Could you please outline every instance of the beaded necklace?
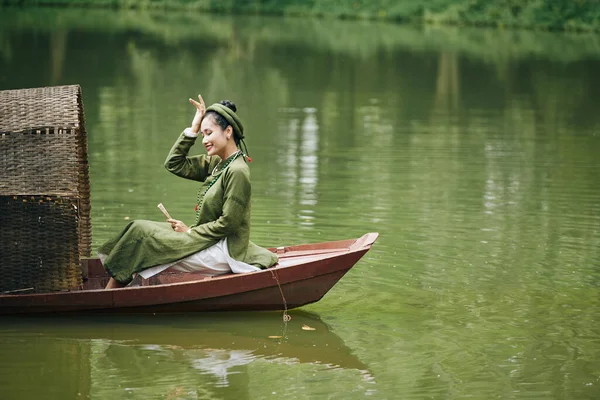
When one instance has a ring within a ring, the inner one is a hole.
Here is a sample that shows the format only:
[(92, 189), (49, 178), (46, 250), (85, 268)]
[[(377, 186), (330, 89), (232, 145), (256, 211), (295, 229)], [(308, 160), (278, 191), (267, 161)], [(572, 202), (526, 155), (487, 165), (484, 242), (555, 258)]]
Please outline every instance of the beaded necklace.
[(227, 159), (225, 161), (222, 168), (218, 169), (219, 165), (224, 161), (219, 162), (215, 167), (211, 173), (213, 175), (218, 172), (222, 172), (215, 177), (207, 186), (206, 190), (202, 194), (202, 188), (199, 189), (197, 196), (197, 203), (195, 208), (196, 214), (196, 218), (195, 222), (194, 227), (198, 225), (200, 216), (200, 211), (205, 197), (209, 189), (214, 185), (225, 169), (232, 162), (242, 153), (239, 149)]

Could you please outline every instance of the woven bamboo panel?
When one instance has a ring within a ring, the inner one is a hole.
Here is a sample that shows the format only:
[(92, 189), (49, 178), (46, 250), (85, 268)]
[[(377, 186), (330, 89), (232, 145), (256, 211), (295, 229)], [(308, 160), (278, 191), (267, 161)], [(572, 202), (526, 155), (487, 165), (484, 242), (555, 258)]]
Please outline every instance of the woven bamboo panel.
[[(0, 215), (0, 226), (19, 226), (15, 221), (29, 220), (27, 213), (32, 213), (38, 218), (44, 219), (47, 225), (63, 229), (73, 229), (72, 233), (46, 231), (44, 236), (39, 238), (42, 242), (41, 247), (49, 251), (43, 257), (36, 253), (45, 262), (44, 269), (53, 262), (56, 275), (66, 279), (64, 284), (56, 284), (55, 290), (72, 287), (71, 276), (80, 275), (80, 264), (64, 264), (65, 256), (61, 249), (75, 252), (69, 257), (88, 257), (91, 252), (90, 192), (87, 153), (87, 137), (81, 90), (77, 85), (0, 91), (0, 196), (5, 202), (10, 198), (22, 200), (32, 196), (38, 199), (48, 198), (55, 208), (10, 206), (12, 213)], [(28, 250), (21, 246), (8, 246), (3, 239), (0, 243), (0, 268), (8, 265), (26, 275), (34, 266)], [(64, 200), (73, 207), (62, 208), (55, 205)], [(77, 224), (67, 223), (66, 218), (72, 218)], [(63, 210), (66, 214), (62, 217), (57, 210)], [(20, 279), (12, 278), (15, 283), (21, 284)], [(57, 220), (52, 222), (48, 220), (50, 215)], [(52, 251), (63, 255), (54, 257)], [(75, 268), (68, 272), (61, 270)], [(50, 212), (47, 217), (42, 212)]]
[(68, 130), (52, 130), (47, 128), (42, 131), (27, 131), (23, 133), (1, 133), (0, 138), (0, 195), (52, 194), (77, 197), (78, 193), (78, 159), (77, 148), (78, 142), (76, 129), (72, 128)]
[(83, 283), (78, 252), (78, 199), (52, 196), (0, 196), (0, 269), (0, 293), (9, 291), (42, 292), (77, 289)]
[(74, 128), (79, 128), (83, 121), (79, 121), (80, 103), (80, 88), (77, 84), (69, 86), (60, 86), (0, 91), (0, 97), (2, 101), (0, 105), (0, 132), (25, 132), (49, 127)]

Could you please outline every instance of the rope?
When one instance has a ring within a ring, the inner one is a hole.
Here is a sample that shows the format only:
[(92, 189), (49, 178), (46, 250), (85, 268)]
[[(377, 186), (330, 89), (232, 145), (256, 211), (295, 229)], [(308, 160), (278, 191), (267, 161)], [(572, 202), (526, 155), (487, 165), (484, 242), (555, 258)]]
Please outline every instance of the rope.
[(287, 323), (289, 321), (293, 318), (287, 313), (288, 309), (287, 306), (287, 302), (284, 295), (277, 275), (274, 271), (273, 269), (269, 269), (273, 277), (276, 281), (283, 301), (284, 308), (283, 317), (283, 321)]

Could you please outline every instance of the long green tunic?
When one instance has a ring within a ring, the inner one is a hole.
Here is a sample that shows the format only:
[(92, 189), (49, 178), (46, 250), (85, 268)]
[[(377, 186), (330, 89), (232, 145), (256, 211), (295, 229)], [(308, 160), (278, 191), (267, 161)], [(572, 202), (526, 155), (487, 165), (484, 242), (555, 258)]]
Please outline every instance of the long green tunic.
[[(225, 169), (213, 173), (214, 169), (221, 160), (216, 156), (201, 155), (188, 157), (189, 150), (195, 142), (196, 138), (186, 136), (182, 133), (171, 150), (165, 162), (165, 167), (171, 172), (180, 177), (203, 182), (200, 193), (207, 191), (198, 212), (198, 223), (192, 227), (191, 232), (174, 232), (169, 223), (140, 220), (135, 220), (128, 224), (120, 234), (100, 247), (98, 252), (107, 256), (104, 262), (104, 267), (118, 282), (125, 284), (131, 281), (134, 274), (150, 267), (176, 261), (209, 247), (226, 237), (230, 256), (238, 261), (242, 261), (260, 268), (267, 268), (277, 263), (277, 255), (256, 245), (249, 240), (250, 230), (250, 210), (251, 190), (249, 169), (243, 157), (238, 157)], [(211, 187), (211, 181), (217, 180)]]

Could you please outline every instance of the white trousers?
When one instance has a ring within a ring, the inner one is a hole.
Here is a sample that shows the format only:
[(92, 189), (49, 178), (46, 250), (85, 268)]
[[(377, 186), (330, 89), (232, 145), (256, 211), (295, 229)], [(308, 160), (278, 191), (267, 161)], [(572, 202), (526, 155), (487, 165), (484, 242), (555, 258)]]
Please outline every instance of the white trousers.
[[(169, 263), (148, 268), (138, 273), (142, 278), (147, 279), (171, 267), (177, 271), (188, 272), (200, 272), (207, 276), (214, 276), (224, 274), (229, 272), (238, 273), (244, 273), (258, 271), (261, 269), (252, 265), (233, 259), (229, 254), (226, 237), (214, 245), (208, 248), (182, 259)], [(99, 254), (99, 258), (103, 262), (107, 255)]]

